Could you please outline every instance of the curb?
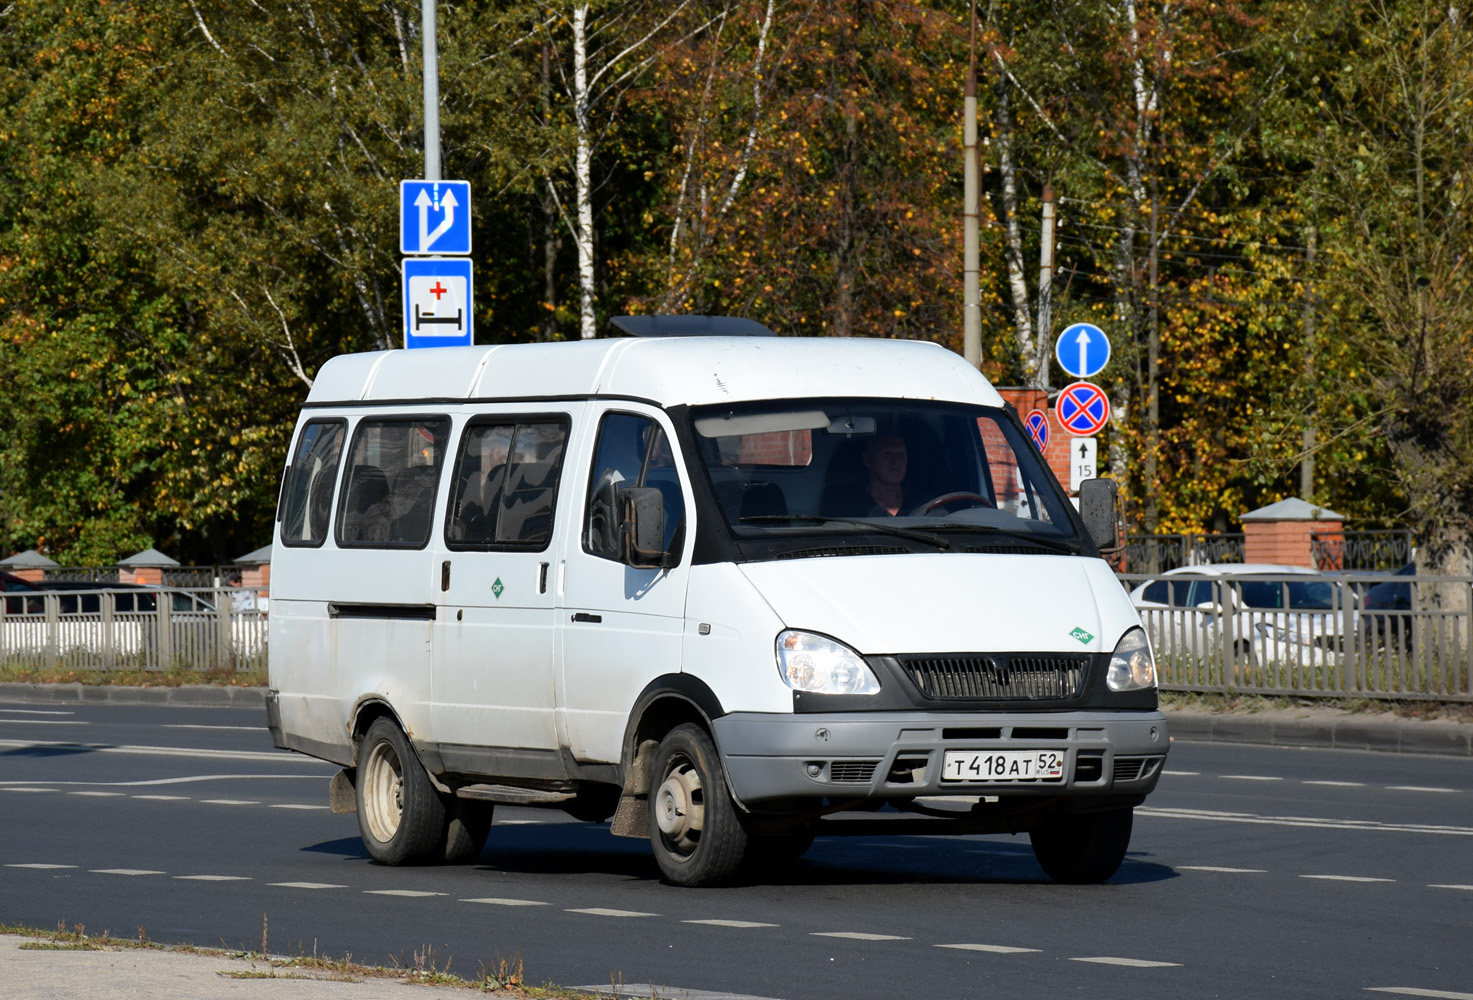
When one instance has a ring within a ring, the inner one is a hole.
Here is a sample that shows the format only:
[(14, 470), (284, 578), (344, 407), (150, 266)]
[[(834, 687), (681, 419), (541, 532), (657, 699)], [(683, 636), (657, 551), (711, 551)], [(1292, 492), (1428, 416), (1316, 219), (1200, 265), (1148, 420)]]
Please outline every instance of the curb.
[(169, 705), (184, 707), (264, 708), (266, 703), (266, 688), (200, 685), (145, 687), (98, 685), (85, 685), (78, 683), (52, 684), (0, 682), (0, 701), (60, 704)]
[(1348, 713), (1339, 717), (1314, 719), (1251, 715), (1212, 714), (1169, 710), (1165, 712), (1172, 737), (1180, 740), (1327, 749), (1337, 749), (1473, 757), (1473, 724), (1434, 720), (1367, 719)]

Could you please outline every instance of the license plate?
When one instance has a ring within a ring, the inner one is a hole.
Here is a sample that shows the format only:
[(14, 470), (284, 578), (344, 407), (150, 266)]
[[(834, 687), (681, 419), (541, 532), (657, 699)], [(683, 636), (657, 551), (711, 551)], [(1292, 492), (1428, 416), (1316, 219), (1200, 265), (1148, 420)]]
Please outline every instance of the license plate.
[(1063, 751), (1049, 750), (995, 750), (991, 751), (949, 751), (944, 754), (942, 781), (993, 782), (1021, 782), (1062, 781), (1065, 758)]

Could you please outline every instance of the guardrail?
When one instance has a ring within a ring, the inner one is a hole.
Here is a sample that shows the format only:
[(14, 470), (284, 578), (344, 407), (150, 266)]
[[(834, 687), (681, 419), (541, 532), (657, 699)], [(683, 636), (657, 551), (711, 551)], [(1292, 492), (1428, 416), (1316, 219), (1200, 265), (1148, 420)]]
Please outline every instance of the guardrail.
[[(1162, 690), (1277, 696), (1473, 702), (1473, 577), (1400, 577), (1385, 573), (1340, 573), (1311, 576), (1261, 575), (1228, 578), (1182, 573), (1167, 578), (1180, 588), (1167, 606), (1136, 605), (1153, 645)], [(1406, 607), (1364, 608), (1360, 599), (1371, 586), (1386, 581), (1407, 586)], [(1127, 573), (1120, 578), (1127, 589), (1161, 577)], [(1313, 580), (1315, 607), (1304, 607)]]
[(73, 590), (5, 593), (0, 599), (0, 664), (30, 668), (87, 670), (250, 669), (265, 667), (267, 632), (266, 610), (257, 606), (252, 595), (237, 588), (189, 588), (185, 589)]

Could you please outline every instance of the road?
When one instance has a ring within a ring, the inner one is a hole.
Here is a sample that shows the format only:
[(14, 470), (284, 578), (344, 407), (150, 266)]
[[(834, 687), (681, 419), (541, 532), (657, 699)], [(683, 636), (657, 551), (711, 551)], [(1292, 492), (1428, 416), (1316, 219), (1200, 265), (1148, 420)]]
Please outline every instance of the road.
[(329, 765), (273, 750), (257, 710), (0, 704), (0, 924), (84, 925), (88, 932), (239, 949), (325, 954), (376, 963), (414, 963), (417, 953), (468, 978), (503, 961), (521, 964), (527, 982), (712, 991), (767, 998), (1012, 997), (1275, 996), (1343, 998), (1352, 994), (1473, 997), (1473, 763), (1465, 759), (1177, 742), (1159, 791), (1138, 811), (1131, 853), (1106, 886), (1063, 886), (1046, 881), (1022, 837), (822, 838), (797, 865), (728, 890), (681, 890), (661, 884), (647, 846), (555, 812), (501, 808), (486, 851), (475, 866), (389, 869), (366, 859), (353, 818), (326, 810)]

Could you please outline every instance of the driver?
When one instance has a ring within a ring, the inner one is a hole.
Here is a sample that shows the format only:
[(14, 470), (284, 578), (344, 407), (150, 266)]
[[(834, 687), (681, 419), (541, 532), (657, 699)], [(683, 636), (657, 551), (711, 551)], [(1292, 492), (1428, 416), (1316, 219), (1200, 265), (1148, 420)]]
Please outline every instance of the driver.
[(884, 434), (876, 437), (868, 443), (862, 455), (862, 462), (869, 475), (866, 491), (874, 506), (865, 516), (896, 516), (902, 511), (904, 500), (903, 482), (907, 469), (907, 448), (905, 439), (897, 434)]

